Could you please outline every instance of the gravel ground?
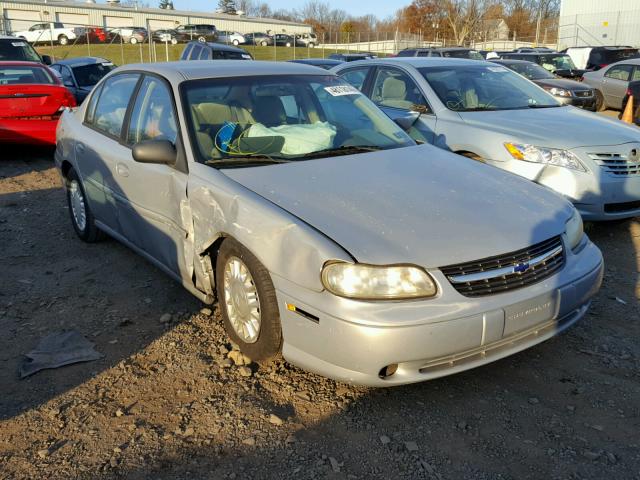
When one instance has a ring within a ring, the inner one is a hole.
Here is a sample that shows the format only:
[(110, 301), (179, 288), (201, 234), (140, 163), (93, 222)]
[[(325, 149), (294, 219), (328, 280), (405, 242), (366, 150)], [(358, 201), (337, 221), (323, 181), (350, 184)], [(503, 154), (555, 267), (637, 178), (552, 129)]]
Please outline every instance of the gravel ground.
[[(604, 252), (607, 264), (604, 285), (585, 319), (561, 336), (522, 353), (484, 367), (439, 380), (394, 389), (369, 389), (340, 384), (305, 372), (280, 360), (264, 367), (250, 363), (227, 342), (216, 308), (208, 309), (161, 272), (113, 240), (87, 246), (75, 237), (49, 151), (4, 151), (0, 166), (0, 382), (0, 479), (140, 478), (169, 479), (392, 479), (565, 479), (640, 478), (639, 420), (640, 398), (640, 283), (639, 279), (640, 219), (590, 227), (589, 234)], [(105, 356), (100, 360), (40, 372), (21, 381), (17, 373), (23, 357), (47, 333), (76, 328)]]

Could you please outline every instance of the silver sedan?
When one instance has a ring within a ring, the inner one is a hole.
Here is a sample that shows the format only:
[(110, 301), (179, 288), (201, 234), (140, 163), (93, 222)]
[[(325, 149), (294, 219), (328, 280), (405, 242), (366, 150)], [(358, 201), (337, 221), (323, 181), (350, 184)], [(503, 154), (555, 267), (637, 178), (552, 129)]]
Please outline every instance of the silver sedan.
[(571, 106), (563, 105), (535, 84), (500, 65), (472, 60), (425, 58), (395, 58), (352, 63), (334, 68), (335, 72), (365, 93), (391, 117), (404, 126), (414, 138), (487, 163), (522, 176), (559, 192), (574, 204), (585, 220), (607, 220), (640, 216), (640, 129)]
[(596, 106), (598, 110), (603, 110), (607, 108), (611, 108), (621, 110), (625, 107), (623, 100), (626, 96), (627, 90), (630, 82), (640, 80), (640, 58), (631, 58), (608, 65), (596, 71), (585, 72), (583, 75), (583, 83), (595, 89), (597, 102)]
[(80, 239), (91, 243), (108, 234), (147, 258), (207, 304), (217, 298), (227, 333), (251, 359), (262, 360), (281, 353), (289, 362), (338, 380), (376, 386), (386, 386), (423, 381), (485, 364), (532, 346), (564, 330), (584, 315), (602, 280), (603, 263), (600, 251), (584, 236), (579, 212), (557, 194), (510, 174), (427, 145), (418, 146), (365, 96), (333, 74), (305, 65), (256, 62), (195, 62), (122, 66), (104, 79), (78, 110), (65, 112), (59, 124), (55, 159), (66, 188), (72, 225)]

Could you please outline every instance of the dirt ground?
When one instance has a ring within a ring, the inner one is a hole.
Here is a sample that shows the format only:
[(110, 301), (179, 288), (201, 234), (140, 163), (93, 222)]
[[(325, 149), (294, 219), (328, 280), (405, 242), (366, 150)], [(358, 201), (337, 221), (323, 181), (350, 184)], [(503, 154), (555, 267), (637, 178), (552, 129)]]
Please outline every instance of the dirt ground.
[[(340, 384), (303, 371), (281, 361), (264, 368), (252, 363), (248, 369), (233, 364), (219, 317), (149, 263), (111, 239), (91, 246), (76, 239), (50, 151), (2, 150), (0, 160), (0, 479), (146, 479), (400, 479), (640, 479), (640, 279), (639, 275), (640, 219), (591, 226), (588, 233), (605, 254), (606, 268), (605, 282), (588, 315), (568, 332), (520, 354), (472, 371), (435, 381), (392, 389), (369, 389)], [(40, 372), (20, 381), (18, 371), (23, 358), (46, 334), (66, 329), (78, 329), (104, 356), (99, 360)]]

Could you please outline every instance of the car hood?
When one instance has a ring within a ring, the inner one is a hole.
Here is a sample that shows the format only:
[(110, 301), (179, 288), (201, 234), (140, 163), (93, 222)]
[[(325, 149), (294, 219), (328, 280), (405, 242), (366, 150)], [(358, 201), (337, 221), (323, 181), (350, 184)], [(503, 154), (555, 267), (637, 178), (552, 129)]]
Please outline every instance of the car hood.
[(570, 204), (553, 192), (514, 175), (428, 145), (305, 161), (277, 165), (223, 170), (226, 175), (299, 218), (335, 241), (360, 262), (378, 264), (411, 263), (429, 268), (484, 258), (521, 249), (561, 233), (574, 208)]
[(571, 90), (588, 90), (591, 88), (589, 86), (573, 80), (554, 78), (549, 79), (539, 79), (533, 80), (537, 85), (545, 87), (550, 87), (561, 88)]
[(636, 127), (626, 125), (615, 119), (605, 117), (570, 106), (536, 109), (488, 111), (482, 112), (459, 112), (461, 117), (464, 122), (477, 128), (504, 134), (504, 141), (511, 141), (529, 143), (539, 146), (566, 149), (588, 146), (604, 145), (618, 145), (630, 142), (638, 142), (640, 138), (640, 133)]

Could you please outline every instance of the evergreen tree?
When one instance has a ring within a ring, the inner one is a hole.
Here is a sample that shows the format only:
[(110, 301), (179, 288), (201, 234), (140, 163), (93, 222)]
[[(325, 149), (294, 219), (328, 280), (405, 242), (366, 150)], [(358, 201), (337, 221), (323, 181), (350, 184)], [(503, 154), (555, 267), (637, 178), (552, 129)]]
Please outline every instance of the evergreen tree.
[(222, 13), (231, 14), (236, 14), (236, 8), (235, 1), (233, 0), (219, 0), (218, 7), (218, 11)]

